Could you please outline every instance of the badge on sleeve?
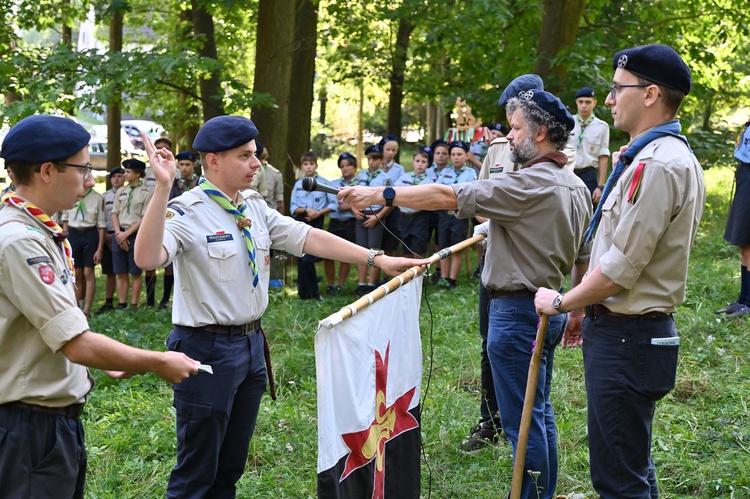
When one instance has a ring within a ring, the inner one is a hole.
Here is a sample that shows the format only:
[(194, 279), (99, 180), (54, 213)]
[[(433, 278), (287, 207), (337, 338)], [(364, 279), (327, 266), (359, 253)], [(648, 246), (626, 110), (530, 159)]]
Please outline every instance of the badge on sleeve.
[(55, 279), (55, 275), (53, 269), (48, 265), (43, 265), (39, 267), (39, 274), (41, 279), (45, 284), (50, 285), (54, 283)]

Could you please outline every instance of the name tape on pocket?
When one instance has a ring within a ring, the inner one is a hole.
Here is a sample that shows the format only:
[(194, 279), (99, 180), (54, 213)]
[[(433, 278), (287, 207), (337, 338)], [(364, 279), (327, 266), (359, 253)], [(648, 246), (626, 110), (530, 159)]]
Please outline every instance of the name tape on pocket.
[(651, 338), (651, 345), (666, 346), (679, 346), (680, 342), (680, 337), (668, 337), (666, 338)]

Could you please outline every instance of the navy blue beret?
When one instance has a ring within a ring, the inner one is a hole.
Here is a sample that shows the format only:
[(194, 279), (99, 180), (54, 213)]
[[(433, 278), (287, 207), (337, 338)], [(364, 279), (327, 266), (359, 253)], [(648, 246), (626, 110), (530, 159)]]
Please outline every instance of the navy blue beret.
[(193, 149), (202, 152), (221, 152), (233, 149), (254, 140), (258, 134), (258, 130), (252, 121), (246, 118), (238, 116), (218, 116), (207, 121), (200, 129), (196, 135), (193, 145)]
[(621, 68), (647, 80), (681, 92), (687, 95), (691, 88), (691, 72), (687, 65), (675, 50), (668, 46), (657, 44), (651, 44), (623, 50), (613, 56), (613, 69)]
[(433, 159), (433, 155), (434, 153), (432, 148), (428, 146), (422, 146), (418, 148), (418, 151), (420, 151), (428, 155), (428, 163), (432, 165)]
[(353, 161), (353, 163), (356, 167), (356, 158), (351, 154), (347, 152), (344, 152), (338, 157), (337, 164), (340, 168), (340, 164), (342, 160), (346, 160)]
[(574, 128), (575, 122), (573, 117), (559, 99), (554, 95), (547, 91), (529, 90), (518, 97), (522, 100), (534, 102), (540, 108), (550, 114), (553, 118), (564, 126), (568, 132)]
[(484, 125), (489, 129), (497, 131), (503, 134), (503, 135), (507, 135), (509, 133), (509, 129), (504, 125), (501, 123), (488, 123)]
[(436, 139), (429, 147), (433, 150), (433, 154), (437, 147), (444, 147), (449, 149), (449, 146), (447, 142), (442, 139)]
[(378, 154), (382, 155), (383, 151), (382, 145), (378, 144), (374, 145), (372, 145), (368, 146), (365, 150), (365, 154), (366, 156), (370, 154)]
[(498, 102), (499, 106), (504, 107), (511, 98), (518, 97), (521, 92), (529, 90), (543, 90), (544, 86), (542, 78), (535, 74), (524, 74), (514, 79), (504, 90)]
[(135, 158), (131, 158), (126, 160), (122, 162), (122, 166), (126, 169), (128, 169), (136, 171), (145, 172), (146, 167), (145, 163)]
[(460, 148), (467, 152), (469, 151), (469, 145), (463, 141), (459, 140), (455, 141), (454, 141), (450, 144), (450, 148), (451, 152), (453, 148)]
[(595, 98), (596, 96), (595, 91), (593, 88), (589, 87), (584, 87), (579, 90), (575, 93), (574, 99), (585, 97)]
[(71, 119), (49, 115), (35, 115), (23, 119), (10, 129), (3, 142), (0, 156), (7, 161), (16, 161), (28, 163), (39, 163), (51, 161), (62, 161), (76, 154), (88, 145), (91, 136), (82, 126)]
[(177, 161), (181, 161), (185, 160), (195, 162), (197, 157), (193, 152), (189, 151), (183, 151), (178, 154), (174, 157)]
[(259, 158), (262, 154), (264, 150), (264, 146), (263, 143), (262, 143), (256, 139), (255, 141), (256, 145), (256, 149), (255, 156)]
[(388, 135), (387, 135), (381, 139), (380, 144), (384, 146), (387, 142), (394, 141), (398, 143), (399, 143), (399, 139), (396, 135), (390, 134)]
[(108, 174), (108, 176), (111, 178), (113, 175), (118, 174), (124, 174), (124, 169), (120, 167), (114, 167)]

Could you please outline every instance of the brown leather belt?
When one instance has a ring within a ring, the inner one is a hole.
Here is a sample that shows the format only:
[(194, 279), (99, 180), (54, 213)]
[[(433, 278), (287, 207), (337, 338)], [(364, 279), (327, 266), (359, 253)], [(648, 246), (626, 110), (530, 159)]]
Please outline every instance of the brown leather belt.
[(507, 290), (500, 290), (486, 289), (491, 298), (532, 298), (535, 296), (535, 292), (530, 291), (526, 289), (509, 291)]
[(211, 333), (214, 334), (232, 336), (243, 336), (260, 331), (261, 320), (259, 319), (250, 323), (241, 325), (208, 325), (190, 328), (195, 332)]
[(632, 318), (630, 319), (638, 318), (648, 320), (665, 320), (672, 317), (672, 314), (660, 312), (651, 312), (644, 314), (621, 314), (612, 311), (605, 306), (600, 304), (593, 304), (586, 307), (586, 315), (591, 317), (604, 316), (615, 317)]
[(85, 404), (74, 404), (64, 407), (51, 407), (25, 403), (20, 401), (4, 404), (0, 407), (9, 407), (18, 409), (29, 410), (36, 412), (52, 415), (68, 417), (69, 418), (79, 418), (82, 413)]

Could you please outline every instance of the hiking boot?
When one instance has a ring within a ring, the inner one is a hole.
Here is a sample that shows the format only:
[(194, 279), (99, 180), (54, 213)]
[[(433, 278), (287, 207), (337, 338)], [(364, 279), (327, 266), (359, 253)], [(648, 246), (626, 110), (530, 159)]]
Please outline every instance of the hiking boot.
[(160, 302), (157, 308), (158, 311), (162, 311), (168, 308), (169, 308), (169, 302)]
[(436, 272), (432, 274), (431, 279), (431, 284), (435, 285), (438, 284), (441, 279), (441, 274), (439, 270), (436, 271)]
[(340, 294), (342, 290), (341, 286), (333, 285), (328, 285), (326, 290), (326, 294), (330, 296), (331, 295), (336, 295)]
[(354, 292), (355, 296), (363, 296), (375, 290), (375, 286), (369, 285), (358, 285), (358, 286)]
[(715, 311), (715, 314), (728, 314), (730, 315), (742, 308), (744, 305), (737, 299), (723, 308), (719, 310)]
[(97, 315), (100, 314), (107, 312), (114, 311), (115, 309), (112, 303), (106, 303), (100, 307), (96, 312)]
[(495, 446), (499, 441), (502, 430), (499, 424), (491, 420), (481, 422), (472, 428), (470, 432), (470, 438), (462, 443), (460, 449), (466, 452), (474, 452), (488, 446)]
[(452, 290), (456, 289), (457, 285), (456, 284), (451, 282), (447, 279), (442, 279), (438, 282), (438, 286), (443, 289)]

